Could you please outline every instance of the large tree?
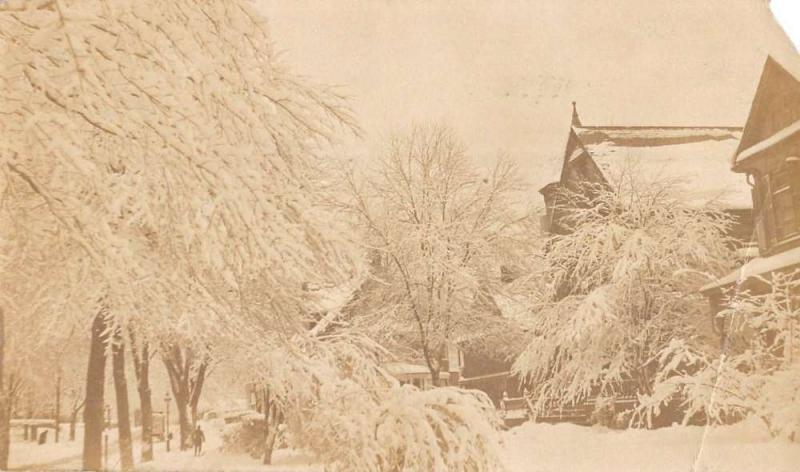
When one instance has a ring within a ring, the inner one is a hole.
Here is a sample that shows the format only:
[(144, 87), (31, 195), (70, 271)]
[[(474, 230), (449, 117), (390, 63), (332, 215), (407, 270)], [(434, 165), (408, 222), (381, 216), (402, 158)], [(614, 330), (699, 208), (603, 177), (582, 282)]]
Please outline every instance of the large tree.
[(26, 234), (42, 246), (69, 247), (61, 256), (63, 263), (51, 276), (65, 282), (38, 301), (87, 327), (95, 320), (95, 336), (88, 370), (86, 407), (85, 468), (100, 469), (99, 436), (91, 433), (101, 427), (103, 398), (102, 375), (110, 338), (103, 333), (164, 323), (164, 314), (176, 311), (195, 317), (191, 326), (198, 331), (212, 329), (210, 322), (237, 316), (241, 302), (229, 295), (242, 280), (256, 277), (271, 291), (271, 306), (297, 306), (301, 284), (312, 274), (331, 269), (326, 217), (314, 208), (317, 153), (340, 128), (353, 129), (354, 124), (336, 94), (307, 85), (281, 67), (272, 51), (264, 20), (247, 1), (130, 1), (16, 0), (0, 4), (0, 103), (2, 185), (19, 189), (14, 198), (40, 210), (34, 222), (49, 231)]
[(520, 203), (522, 186), (512, 162), (501, 158), (492, 168), (480, 170), (469, 158), (463, 145), (447, 127), (435, 125), (414, 127), (409, 134), (393, 138), (378, 165), (363, 176), (350, 175), (352, 209), (363, 223), (369, 247), (376, 259), (371, 276), (378, 280), (365, 295), (379, 301), (359, 315), (363, 324), (387, 339), (401, 338), (405, 344), (413, 346), (430, 371), (435, 383), (439, 379), (448, 343), (486, 329), (498, 315), (491, 295), (500, 290), (502, 265), (514, 263), (514, 254), (525, 250), (524, 238), (531, 236), (517, 230), (528, 220)]
[[(15, 252), (28, 240), (53, 252), (54, 271), (38, 271), (40, 285), (55, 289), (32, 298), (58, 315), (51, 330), (59, 330), (58, 320), (70, 320), (92, 333), (87, 371), (83, 468), (101, 470), (100, 440), (105, 377), (113, 334), (175, 328), (194, 339), (218, 336), (248, 349), (241, 359), (260, 372), (299, 432), (311, 426), (301, 443), (345, 470), (446, 469), (498, 470), (497, 433), (490, 403), (478, 395), (448, 390), (407, 396), (379, 369), (374, 355), (350, 335), (317, 339), (302, 331), (307, 316), (302, 287), (305, 282), (335, 282), (350, 270), (359, 255), (324, 202), (329, 196), (320, 151), (340, 129), (353, 130), (354, 123), (334, 92), (309, 85), (283, 69), (273, 53), (264, 21), (247, 0), (12, 0), (0, 4), (0, 184), (15, 188), (14, 203), (39, 211), (18, 221), (22, 229), (12, 244)], [(37, 277), (26, 277), (22, 292), (30, 293)], [(342, 421), (347, 421), (346, 441), (340, 441)], [(409, 401), (425, 405), (420, 411), (410, 407)]]

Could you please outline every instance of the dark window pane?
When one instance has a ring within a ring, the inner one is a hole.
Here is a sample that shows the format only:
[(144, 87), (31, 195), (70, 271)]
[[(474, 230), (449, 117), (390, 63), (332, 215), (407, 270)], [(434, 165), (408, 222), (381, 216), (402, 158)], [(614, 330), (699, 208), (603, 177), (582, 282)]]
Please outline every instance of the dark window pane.
[(784, 190), (773, 193), (773, 203), (775, 215), (776, 232), (776, 236), (781, 239), (791, 235), (798, 231), (797, 219), (795, 215), (794, 201), (792, 192), (788, 190)]

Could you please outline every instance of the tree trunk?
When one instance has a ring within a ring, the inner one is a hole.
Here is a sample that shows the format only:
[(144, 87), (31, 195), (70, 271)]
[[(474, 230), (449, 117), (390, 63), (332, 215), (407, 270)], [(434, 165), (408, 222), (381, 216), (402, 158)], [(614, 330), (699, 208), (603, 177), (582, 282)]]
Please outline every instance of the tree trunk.
[(191, 424), (192, 430), (194, 430), (197, 426), (198, 414), (197, 409), (197, 405), (196, 403), (192, 403), (190, 404)]
[[(271, 458), (278, 433), (279, 429), (278, 429), (280, 422), (275, 420), (275, 424), (271, 425), (266, 428), (268, 428), (265, 440), (265, 448), (263, 460), (263, 464), (267, 465), (271, 465)], [(273, 418), (274, 421), (276, 418)]]
[(83, 470), (97, 471), (102, 469), (102, 435), (104, 427), (104, 383), (105, 377), (107, 326), (104, 309), (95, 316), (92, 326), (89, 358), (86, 381), (86, 396), (83, 416), (84, 420)]
[(151, 394), (149, 385), (139, 391), (141, 405), (142, 423), (142, 436), (141, 459), (142, 462), (148, 462), (153, 460), (153, 441), (152, 428), (153, 424), (152, 405)]
[(69, 441), (75, 441), (76, 431), (77, 415), (79, 410), (74, 410), (71, 415), (70, 417), (69, 436)]
[(117, 408), (118, 430), (118, 440), (120, 452), (120, 457), (121, 467), (123, 471), (128, 471), (133, 469), (133, 459), (132, 436), (130, 422), (128, 391), (125, 373), (124, 350), (124, 343), (121, 335), (117, 331), (114, 337), (114, 341), (112, 347), (112, 362), (115, 393)]
[(439, 369), (430, 369), (430, 371), (432, 379), (432, 383), (433, 387), (438, 387), (440, 382), (440, 374)]
[(180, 430), (180, 446), (181, 450), (186, 450), (189, 446), (192, 431), (189, 416), (188, 402), (185, 395), (175, 395), (175, 403), (176, 401)]
[(140, 398), (141, 412), (142, 437), (141, 458), (141, 462), (148, 462), (153, 460), (153, 446), (152, 427), (153, 423), (151, 391), (149, 385), (149, 363), (150, 357), (149, 346), (147, 342), (143, 342), (140, 349), (137, 347), (135, 336), (131, 330), (130, 337), (130, 344), (137, 383), (137, 390)]
[(197, 407), (207, 371), (208, 361), (198, 359), (190, 348), (186, 348), (184, 353), (178, 344), (162, 345), (162, 357), (169, 376), (171, 388), (177, 406), (180, 424), (181, 440), (181, 450), (189, 446), (193, 423), (196, 424)]
[(189, 403), (191, 411), (192, 423), (192, 429), (196, 428), (197, 424), (197, 412), (199, 400), (206, 374), (208, 365), (206, 361), (202, 361), (196, 371), (194, 376), (189, 378), (189, 385), (190, 399)]
[(0, 470), (8, 470), (8, 464), (10, 448), (10, 427), (11, 403), (10, 395), (7, 394), (4, 380), (5, 342), (5, 326), (4, 313), (2, 308), (0, 308)]
[(76, 428), (77, 418), (78, 414), (83, 407), (85, 403), (85, 398), (80, 401), (74, 400), (71, 408), (70, 419), (70, 424), (69, 441), (75, 441), (76, 432)]
[(270, 397), (269, 389), (265, 388), (261, 391), (263, 396), (262, 406), (265, 422), (265, 438), (263, 460), (263, 464), (267, 465), (271, 464), (271, 458), (276, 440), (278, 435), (280, 425), (283, 420), (283, 415), (278, 406)]

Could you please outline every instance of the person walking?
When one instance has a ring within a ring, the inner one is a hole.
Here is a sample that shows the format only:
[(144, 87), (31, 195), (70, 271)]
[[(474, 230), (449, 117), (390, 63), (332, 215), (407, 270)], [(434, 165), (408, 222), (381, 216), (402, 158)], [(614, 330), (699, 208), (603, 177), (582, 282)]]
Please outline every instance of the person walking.
[(199, 424), (198, 424), (193, 432), (192, 437), (194, 448), (194, 456), (200, 456), (202, 453), (202, 446), (205, 439), (204, 433), (201, 428)]

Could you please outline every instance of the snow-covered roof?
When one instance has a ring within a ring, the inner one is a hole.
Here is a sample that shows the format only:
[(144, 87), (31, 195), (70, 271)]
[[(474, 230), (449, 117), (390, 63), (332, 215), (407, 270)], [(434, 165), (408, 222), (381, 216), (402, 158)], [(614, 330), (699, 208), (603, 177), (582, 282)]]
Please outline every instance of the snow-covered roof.
[(767, 138), (757, 143), (750, 147), (745, 149), (736, 156), (736, 164), (740, 163), (751, 157), (764, 151), (782, 142), (792, 136), (800, 132), (800, 120), (798, 120)]
[(355, 292), (362, 284), (364, 278), (354, 278), (338, 285), (318, 286), (309, 285), (304, 295), (305, 300), (310, 311), (315, 312), (324, 313), (341, 310), (350, 300)]
[[(401, 378), (405, 376), (421, 376), (430, 375), (430, 370), (424, 365), (413, 364), (404, 362), (390, 362), (382, 364), (382, 367), (389, 373), (397, 378)], [(440, 378), (448, 378), (450, 373), (444, 372), (440, 372)]]
[(796, 58), (781, 63), (768, 56), (758, 84), (740, 143), (732, 159), (735, 167), (755, 155), (795, 135), (800, 129), (800, 62)]
[(628, 171), (639, 173), (644, 180), (673, 180), (687, 198), (687, 202), (701, 206), (713, 201), (727, 208), (743, 209), (752, 207), (750, 189), (743, 177), (730, 171), (730, 160), (737, 148), (741, 134), (741, 128), (719, 127), (584, 127), (573, 129), (583, 146), (608, 180), (612, 181)]
[(796, 265), (800, 265), (800, 246), (768, 257), (757, 257), (744, 264), (739, 268), (714, 282), (706, 285), (699, 290), (705, 292), (737, 282), (743, 282), (749, 278), (788, 268)]

